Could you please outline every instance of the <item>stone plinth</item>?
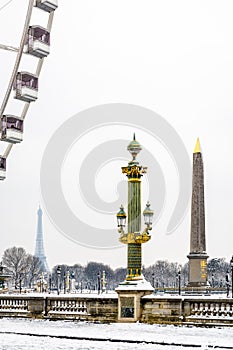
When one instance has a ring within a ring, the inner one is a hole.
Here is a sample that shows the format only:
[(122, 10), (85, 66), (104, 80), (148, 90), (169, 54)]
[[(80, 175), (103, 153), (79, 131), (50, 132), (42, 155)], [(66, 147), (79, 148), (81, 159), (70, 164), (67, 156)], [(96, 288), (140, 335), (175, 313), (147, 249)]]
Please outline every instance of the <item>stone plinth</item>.
[(208, 255), (206, 254), (191, 253), (188, 255), (189, 261), (189, 282), (187, 286), (188, 287), (193, 288), (201, 288), (209, 286), (207, 279), (208, 274), (207, 269), (207, 263)]
[(151, 294), (154, 289), (149, 282), (147, 282), (144, 278), (137, 281), (126, 281), (122, 283), (115, 289), (118, 294), (118, 322), (136, 322), (141, 320), (142, 309), (141, 302), (141, 297)]

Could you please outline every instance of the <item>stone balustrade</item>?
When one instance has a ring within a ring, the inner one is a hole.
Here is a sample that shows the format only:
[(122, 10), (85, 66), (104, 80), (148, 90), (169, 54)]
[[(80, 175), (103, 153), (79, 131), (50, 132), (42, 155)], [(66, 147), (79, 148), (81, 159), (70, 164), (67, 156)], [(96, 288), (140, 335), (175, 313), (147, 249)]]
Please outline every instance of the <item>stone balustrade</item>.
[(213, 317), (232, 317), (233, 315), (233, 302), (223, 300), (225, 301), (211, 302), (210, 300), (207, 302), (192, 302), (190, 307), (191, 311), (191, 315), (189, 316), (197, 316), (210, 318)]
[[(37, 318), (60, 319), (74, 319), (90, 321), (111, 322), (118, 322), (118, 297), (116, 293), (115, 294), (95, 295), (86, 294), (64, 295), (36, 294), (38, 295), (9, 295), (11, 294), (0, 295), (0, 317), (20, 317)], [(140, 322), (149, 323), (194, 324), (222, 324), (233, 325), (233, 298), (220, 298), (204, 296), (197, 297), (185, 296), (172, 296), (152, 294), (141, 298), (137, 307), (140, 307)]]
[(2, 298), (4, 299), (0, 299), (0, 313), (3, 312), (13, 312), (11, 313), (18, 312), (16, 313), (23, 312), (27, 312), (28, 310), (28, 300), (20, 298)]
[(73, 299), (54, 299), (50, 301), (50, 310), (48, 311), (48, 315), (53, 314), (59, 314), (63, 313), (68, 314), (74, 314), (83, 315), (87, 314), (87, 305), (86, 301), (82, 300)]
[(202, 324), (212, 323), (233, 324), (233, 299), (227, 298), (213, 298), (206, 296), (202, 296), (193, 298), (188, 296), (160, 297), (155, 295), (147, 296), (142, 298), (142, 312), (141, 321), (151, 323), (204, 323)]

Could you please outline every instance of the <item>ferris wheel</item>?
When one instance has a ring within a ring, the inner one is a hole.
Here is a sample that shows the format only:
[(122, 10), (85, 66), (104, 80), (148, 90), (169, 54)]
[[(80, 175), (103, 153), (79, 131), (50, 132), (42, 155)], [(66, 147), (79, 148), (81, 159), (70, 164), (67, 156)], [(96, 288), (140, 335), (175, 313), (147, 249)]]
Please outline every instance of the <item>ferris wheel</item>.
[[(21, 142), (23, 139), (23, 130), (24, 120), (27, 114), (31, 102), (36, 101), (38, 97), (38, 83), (39, 77), (43, 64), (44, 60), (50, 52), (50, 34), (55, 10), (58, 8), (58, 0), (29, 0), (28, 6), (19, 48), (11, 46), (0, 44), (0, 49), (16, 52), (16, 57), (7, 88), (0, 107), (0, 139), (4, 144), (4, 151), (2, 155), (0, 155), (0, 180), (4, 180), (6, 177), (6, 161), (14, 145)], [(20, 70), (20, 65), (23, 54), (36, 57), (37, 60), (35, 72)], [(40, 10), (44, 11), (48, 16), (46, 28), (31, 22), (33, 11), (40, 11)], [(18, 115), (14, 115), (5, 112), (9, 103), (12, 98), (21, 101), (22, 105), (22, 112)], [(6, 6), (12, 1), (8, 1), (4, 6)]]

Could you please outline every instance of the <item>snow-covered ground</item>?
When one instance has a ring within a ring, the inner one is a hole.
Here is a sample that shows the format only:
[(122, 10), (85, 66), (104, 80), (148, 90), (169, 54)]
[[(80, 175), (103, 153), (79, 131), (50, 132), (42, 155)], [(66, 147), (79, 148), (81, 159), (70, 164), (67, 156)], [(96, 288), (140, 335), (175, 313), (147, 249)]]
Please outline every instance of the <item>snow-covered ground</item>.
[[(85, 322), (59, 321), (20, 319), (0, 319), (0, 350), (8, 350), (59, 349), (69, 350), (78, 349), (88, 349), (92, 350), (105, 349), (109, 349), (113, 350), (120, 349), (150, 350), (155, 349), (159, 350), (164, 349), (174, 350), (184, 348), (180, 344), (186, 345), (185, 349), (196, 349), (198, 345), (200, 349), (206, 349), (214, 347), (233, 349), (233, 332), (232, 328), (206, 328), (169, 326), (138, 324), (100, 324)], [(130, 343), (130, 341), (149, 342), (154, 342), (154, 344), (138, 343)], [(167, 345), (162, 345), (158, 343), (164, 343)], [(102, 339), (98, 341), (92, 339)], [(112, 339), (117, 340), (112, 343)], [(84, 340), (78, 339), (84, 337)]]
[[(206, 349), (216, 347), (233, 349), (233, 328), (200, 328), (196, 327), (151, 325), (141, 324), (100, 324), (85, 322), (63, 321), (57, 321), (21, 319), (0, 319), (0, 350), (29, 350), (38, 349), (46, 350), (61, 349), (66, 350), (83, 349), (97, 350), (101, 349), (120, 350), (135, 349), (150, 350), (155, 349), (157, 350), (166, 349), (172, 350), (185, 348), (178, 344), (186, 345), (185, 350), (196, 349), (198, 345), (200, 349)], [(133, 343), (129, 341), (150, 342), (154, 342), (154, 344), (138, 343)], [(168, 345), (162, 345), (158, 343), (164, 343)], [(84, 340), (78, 339), (84, 337)]]

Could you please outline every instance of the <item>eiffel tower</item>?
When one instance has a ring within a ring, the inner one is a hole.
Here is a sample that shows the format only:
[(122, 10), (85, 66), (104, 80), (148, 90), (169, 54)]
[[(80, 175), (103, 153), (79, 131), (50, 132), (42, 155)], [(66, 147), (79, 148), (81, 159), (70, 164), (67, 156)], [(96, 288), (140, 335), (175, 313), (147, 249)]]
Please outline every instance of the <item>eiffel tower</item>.
[(42, 210), (39, 205), (39, 208), (37, 212), (38, 218), (37, 229), (36, 244), (35, 253), (34, 255), (40, 259), (42, 265), (42, 269), (44, 273), (45, 272), (49, 273), (49, 269), (44, 251), (43, 237), (42, 222), (42, 214), (43, 214)]

